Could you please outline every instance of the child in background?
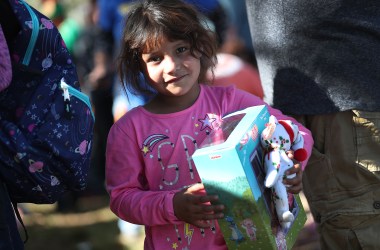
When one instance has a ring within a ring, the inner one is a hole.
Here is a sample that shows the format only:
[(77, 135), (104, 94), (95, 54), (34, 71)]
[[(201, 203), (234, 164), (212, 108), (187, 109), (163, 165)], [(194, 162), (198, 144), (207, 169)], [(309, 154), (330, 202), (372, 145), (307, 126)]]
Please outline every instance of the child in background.
[[(135, 6), (129, 14), (125, 25), (119, 64), (120, 78), (127, 89), (132, 93), (151, 94), (152, 98), (147, 104), (132, 109), (114, 124), (108, 136), (106, 159), (106, 183), (110, 198), (110, 209), (120, 218), (135, 224), (145, 225), (145, 249), (227, 249), (223, 236), (219, 230), (217, 219), (223, 218), (223, 205), (210, 205), (219, 197), (212, 195), (206, 195), (191, 156), (201, 142), (214, 130), (219, 128), (221, 119), (225, 114), (251, 106), (266, 104), (259, 98), (232, 86), (225, 87), (208, 86), (205, 82), (207, 71), (215, 67), (217, 46), (214, 33), (207, 27), (199, 14), (193, 7), (178, 0), (147, 0)], [(301, 190), (302, 173), (301, 163), (296, 162), (295, 167), (288, 172), (297, 174), (296, 178), (284, 181), (291, 186), (288, 192), (297, 193)], [(309, 131), (292, 119), (299, 127), (305, 139), (305, 147), (310, 154), (313, 141)], [(270, 113), (280, 119), (291, 119), (280, 112), (268, 106)], [(142, 73), (147, 84), (141, 86), (139, 79)]]

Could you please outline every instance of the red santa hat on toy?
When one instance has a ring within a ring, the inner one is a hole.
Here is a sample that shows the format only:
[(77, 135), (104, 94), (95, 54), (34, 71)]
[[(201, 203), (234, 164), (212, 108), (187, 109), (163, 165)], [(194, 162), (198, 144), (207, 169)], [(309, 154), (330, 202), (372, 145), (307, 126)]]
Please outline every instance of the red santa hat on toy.
[(279, 120), (278, 123), (282, 125), (285, 129), (289, 135), (292, 144), (291, 148), (294, 152), (294, 158), (298, 161), (302, 161), (306, 160), (307, 156), (307, 152), (304, 148), (304, 140), (302, 135), (300, 134), (298, 126), (295, 124), (290, 120)]

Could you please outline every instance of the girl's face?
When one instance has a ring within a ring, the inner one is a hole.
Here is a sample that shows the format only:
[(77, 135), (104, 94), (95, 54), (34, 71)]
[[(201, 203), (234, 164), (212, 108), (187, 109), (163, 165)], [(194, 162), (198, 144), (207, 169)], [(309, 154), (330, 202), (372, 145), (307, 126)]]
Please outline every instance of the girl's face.
[(142, 53), (142, 57), (143, 63), (145, 67), (147, 75), (153, 88), (156, 89), (159, 95), (184, 98), (187, 96), (194, 96), (194, 91), (199, 91), (198, 79), (200, 72), (200, 56), (194, 57), (190, 52), (190, 46), (188, 42), (180, 40), (170, 41), (164, 39), (159, 46), (150, 51)]

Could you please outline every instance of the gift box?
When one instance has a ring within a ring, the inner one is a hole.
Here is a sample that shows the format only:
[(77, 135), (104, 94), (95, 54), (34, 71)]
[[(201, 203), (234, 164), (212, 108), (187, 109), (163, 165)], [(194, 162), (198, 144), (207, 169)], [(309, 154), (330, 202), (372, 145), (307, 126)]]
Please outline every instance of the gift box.
[(224, 218), (218, 221), (219, 225), (229, 249), (291, 249), (295, 242), (298, 234), (306, 222), (306, 215), (298, 195), (289, 194), (290, 210), (295, 218), (290, 227), (286, 229), (281, 227), (277, 217), (272, 199), (272, 190), (264, 186), (265, 172), (263, 168), (263, 153), (260, 143), (260, 135), (269, 119), (270, 115), (265, 105), (248, 108), (225, 116), (219, 129), (212, 132), (194, 153), (192, 157), (206, 190), (207, 194), (216, 194), (220, 197), (218, 203), (225, 205)]

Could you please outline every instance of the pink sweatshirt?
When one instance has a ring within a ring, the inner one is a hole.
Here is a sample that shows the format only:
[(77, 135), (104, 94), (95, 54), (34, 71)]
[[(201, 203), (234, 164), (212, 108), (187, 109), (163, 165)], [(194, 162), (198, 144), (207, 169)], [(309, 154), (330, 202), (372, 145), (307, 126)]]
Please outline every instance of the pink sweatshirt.
[[(141, 106), (131, 110), (113, 125), (109, 134), (107, 146), (106, 178), (107, 188), (110, 194), (110, 208), (118, 217), (132, 223), (145, 225), (145, 249), (186, 249), (190, 250), (209, 249), (213, 250), (228, 249), (216, 221), (215, 226), (207, 229), (201, 229), (178, 220), (174, 214), (173, 205), (173, 195), (184, 187), (201, 181), (191, 157), (193, 153), (210, 132), (219, 126), (221, 117), (231, 112), (251, 106), (266, 104), (255, 96), (232, 87), (213, 87), (201, 85), (201, 91), (198, 99), (192, 106), (185, 110), (169, 114), (153, 114), (147, 111)], [(313, 142), (310, 132), (296, 121), (305, 139), (305, 148), (310, 155)], [(275, 109), (268, 107), (270, 113), (280, 119), (291, 119)]]

